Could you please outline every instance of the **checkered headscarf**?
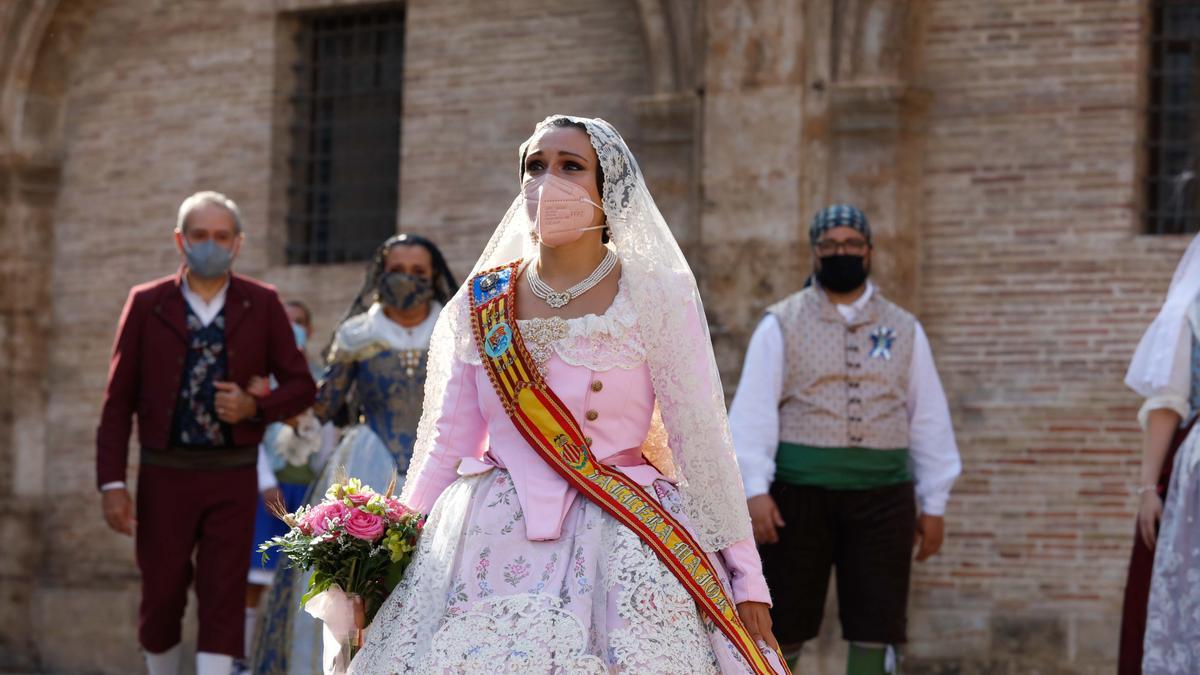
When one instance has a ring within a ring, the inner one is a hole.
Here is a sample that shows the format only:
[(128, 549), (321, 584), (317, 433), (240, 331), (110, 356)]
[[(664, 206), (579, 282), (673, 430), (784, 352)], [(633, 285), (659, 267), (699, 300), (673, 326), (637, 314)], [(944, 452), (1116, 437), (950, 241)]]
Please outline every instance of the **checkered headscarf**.
[(862, 234), (870, 245), (873, 242), (869, 223), (864, 213), (856, 207), (846, 204), (835, 204), (818, 211), (814, 216), (810, 225), (810, 242), (814, 244), (824, 232), (834, 228), (843, 226), (853, 228)]

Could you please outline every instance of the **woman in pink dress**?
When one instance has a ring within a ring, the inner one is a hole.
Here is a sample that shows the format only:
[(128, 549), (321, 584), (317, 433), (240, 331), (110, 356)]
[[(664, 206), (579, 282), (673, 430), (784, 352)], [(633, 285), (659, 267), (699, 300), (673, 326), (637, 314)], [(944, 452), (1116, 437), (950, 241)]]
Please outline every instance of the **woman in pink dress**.
[[(650, 547), (630, 529), (573, 488), (521, 435), (493, 386), (473, 335), (468, 295), (480, 286), (470, 282), (446, 305), (433, 334), (422, 422), (402, 501), (430, 516), (412, 565), (367, 632), (367, 642), (349, 668), (356, 673), (520, 672), (605, 673), (747, 673), (753, 668)], [(689, 531), (707, 556), (746, 629), (772, 667), (783, 673), (770, 630), (769, 596), (753, 539), (729, 434), (722, 391), (695, 279), (646, 187), (635, 160), (616, 130), (604, 120), (554, 116), (543, 121), (520, 150), (522, 191), (504, 217), (470, 276), (522, 259), (511, 276), (517, 327), (537, 369), (580, 425), (592, 456), (636, 483)]]

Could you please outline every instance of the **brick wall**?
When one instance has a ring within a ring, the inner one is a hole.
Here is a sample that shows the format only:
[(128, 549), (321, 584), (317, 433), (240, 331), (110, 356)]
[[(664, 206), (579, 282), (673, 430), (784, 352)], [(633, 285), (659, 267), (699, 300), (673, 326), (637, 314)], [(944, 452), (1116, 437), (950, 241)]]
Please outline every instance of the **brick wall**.
[[(885, 96), (906, 88), (920, 104), (916, 121), (900, 118), (920, 135), (915, 176), (897, 162), (870, 176), (856, 176), (855, 157), (824, 159), (829, 121), (820, 110), (823, 92), (840, 85), (823, 59), (829, 50), (855, 54), (870, 42), (870, 33), (828, 35), (829, 13), (878, 13), (887, 3), (806, 3), (800, 25), (789, 2), (718, 3), (709, 10), (704, 180), (705, 292), (727, 389), (732, 389), (750, 330), (762, 307), (794, 288), (809, 267), (803, 227), (810, 212), (832, 199), (879, 204), (879, 191), (864, 178), (883, 178), (882, 190), (919, 182), (920, 214), (914, 230), (886, 233), (917, 244), (917, 256), (891, 259), (877, 271), (883, 288), (898, 292), (914, 277), (917, 291), (907, 300), (930, 334), (951, 405), (965, 466), (947, 514), (948, 538), (942, 556), (916, 567), (906, 672), (1107, 672), (1114, 666), (1124, 576), (1131, 542), (1140, 438), (1134, 417), (1138, 400), (1120, 384), (1133, 347), (1158, 305), (1187, 237), (1142, 237), (1139, 230), (1143, 4), (1126, 0), (956, 2), (905, 3), (918, 37), (902, 44), (905, 54), (879, 56), (917, 65), (892, 71), (898, 81), (863, 76), (854, 84)], [(833, 609), (805, 672), (842, 672)], [(890, 140), (882, 133), (859, 144), (861, 151)], [(793, 61), (797, 41), (805, 46), (802, 66)], [(893, 222), (894, 213), (873, 213), (875, 221)], [(792, 112), (802, 104), (806, 112), (799, 123)], [(806, 186), (825, 180), (825, 190)]]
[(1120, 384), (1134, 344), (1156, 309), (1186, 239), (1139, 236), (1137, 163), (1142, 120), (1139, 110), (1141, 3), (1123, 0), (1048, 3), (1011, 1), (982, 3), (931, 2), (920, 82), (930, 93), (924, 174), (925, 193), (920, 305), (952, 404), (965, 466), (948, 515), (948, 543), (938, 561), (917, 567), (914, 655), (1006, 664), (1011, 673), (1052, 666), (1071, 672), (1098, 672), (1112, 667), (1135, 504), (1128, 487), (1136, 480), (1140, 441), (1134, 413), (1139, 402)]

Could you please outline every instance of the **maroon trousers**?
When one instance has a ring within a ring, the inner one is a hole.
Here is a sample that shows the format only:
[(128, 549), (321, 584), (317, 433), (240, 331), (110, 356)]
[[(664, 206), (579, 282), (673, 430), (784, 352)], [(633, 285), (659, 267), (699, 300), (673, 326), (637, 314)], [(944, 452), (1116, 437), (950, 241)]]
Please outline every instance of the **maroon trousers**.
[[(1134, 541), (1125, 590), (1118, 658), (1118, 675), (1142, 675), (1143, 646), (1148, 612), (1148, 604), (1155, 552), (1144, 544), (1135, 521)], [(1165, 458), (1157, 484), (1159, 493), (1165, 501), (1174, 460), (1177, 451), (1191, 429), (1191, 425), (1177, 431)]]
[(143, 583), (139, 623), (139, 641), (148, 652), (160, 653), (179, 643), (189, 584), (195, 581), (199, 620), (198, 651), (241, 657), (243, 652), (244, 608), (249, 560), (246, 553), (252, 547), (257, 494), (256, 467), (209, 470), (189, 470), (143, 465), (140, 469), (137, 490), (136, 552)]

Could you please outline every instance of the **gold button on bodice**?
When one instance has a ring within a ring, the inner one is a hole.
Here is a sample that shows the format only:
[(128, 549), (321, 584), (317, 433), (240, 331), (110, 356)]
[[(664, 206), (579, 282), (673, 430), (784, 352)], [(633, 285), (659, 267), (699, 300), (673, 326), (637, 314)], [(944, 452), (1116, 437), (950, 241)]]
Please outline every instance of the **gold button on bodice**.
[(598, 412), (594, 410), (588, 410), (585, 416), (588, 421), (595, 421), (599, 416)]
[(601, 380), (596, 380), (591, 383), (591, 389), (595, 392), (600, 392), (603, 388), (603, 384)]

